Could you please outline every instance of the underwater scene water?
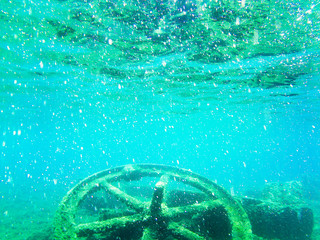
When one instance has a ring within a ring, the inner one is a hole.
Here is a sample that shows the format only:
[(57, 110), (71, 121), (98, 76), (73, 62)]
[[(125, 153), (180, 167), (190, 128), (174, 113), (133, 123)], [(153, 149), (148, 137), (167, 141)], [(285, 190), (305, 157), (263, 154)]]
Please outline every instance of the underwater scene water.
[[(313, 0), (115, 0), (1, 0), (0, 5), (0, 137), (0, 239), (54, 239), (54, 219), (60, 203), (67, 192), (83, 179), (97, 172), (129, 164), (159, 164), (187, 169), (213, 181), (227, 190), (232, 196), (260, 198), (281, 192), (293, 201), (280, 203), (288, 207), (301, 206), (313, 212), (312, 232), (300, 236), (285, 235), (270, 237), (256, 235), (254, 239), (274, 239), (289, 240), (320, 239), (320, 70), (320, 3)], [(303, 218), (300, 211), (296, 214), (300, 224)], [(284, 218), (277, 225), (285, 224), (288, 219)], [(206, 236), (193, 239), (212, 239)], [(272, 184), (278, 184), (273, 193)], [(96, 237), (80, 239), (105, 239)], [(131, 239), (118, 237), (109, 239)]]

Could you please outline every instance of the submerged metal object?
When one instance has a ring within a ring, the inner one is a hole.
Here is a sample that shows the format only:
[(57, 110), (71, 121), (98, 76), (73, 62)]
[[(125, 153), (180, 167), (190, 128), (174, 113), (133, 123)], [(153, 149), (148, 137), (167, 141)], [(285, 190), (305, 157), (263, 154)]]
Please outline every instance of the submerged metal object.
[(95, 174), (85, 179), (78, 184), (64, 197), (56, 214), (55, 223), (54, 239), (58, 240), (77, 239), (91, 239), (152, 240), (172, 240), (176, 239), (197, 240), (250, 240), (272, 239), (287, 240), (310, 240), (314, 223), (312, 210), (304, 203), (302, 195), (302, 186), (300, 182), (275, 183), (266, 185), (261, 199), (233, 197), (225, 190), (214, 182), (206, 178), (186, 170), (162, 165), (139, 165), (127, 165), (106, 170)]
[[(236, 200), (224, 189), (210, 180), (187, 170), (161, 165), (142, 165), (127, 165), (106, 170), (95, 174), (83, 180), (72, 189), (68, 193), (63, 199), (56, 214), (54, 236), (56, 240), (69, 239), (134, 239), (151, 240), (155, 239), (162, 240), (185, 239), (189, 240), (216, 239), (218, 235), (224, 232), (225, 236), (218, 236), (218, 239), (249, 240), (253, 239), (250, 222), (247, 214), (241, 204)], [(112, 196), (118, 201), (123, 203), (126, 208), (110, 210), (117, 213), (107, 213), (97, 221), (81, 223), (76, 223), (76, 217), (79, 207), (86, 199), (97, 191), (102, 191)], [(157, 179), (154, 185), (151, 200), (143, 201), (133, 192), (129, 194), (125, 189), (126, 183), (138, 182), (144, 178)], [(175, 187), (176, 184), (182, 184), (197, 191), (196, 195), (190, 192), (189, 197), (194, 195), (195, 199), (188, 202), (179, 202), (183, 197), (176, 194), (181, 194), (185, 195), (189, 191), (168, 191), (168, 185)], [(217, 231), (215, 222), (211, 223), (212, 216), (217, 216), (217, 214), (224, 217), (225, 228)]]

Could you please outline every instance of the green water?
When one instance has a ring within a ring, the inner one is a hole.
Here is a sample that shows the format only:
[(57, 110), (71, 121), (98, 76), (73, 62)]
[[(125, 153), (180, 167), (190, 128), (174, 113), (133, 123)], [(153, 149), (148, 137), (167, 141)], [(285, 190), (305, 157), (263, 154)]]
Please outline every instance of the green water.
[(316, 210), (319, 202), (320, 141), (319, 61), (320, 57), (320, 3), (310, 0), (301, 1), (273, 0), (258, 1), (160, 0), (149, 1), (137, 0), (90, 0), (86, 1), (50, 0), (1, 0), (0, 5), (0, 141), (0, 239), (49, 239), (52, 220), (59, 203), (68, 190), (82, 179), (98, 171), (130, 163), (158, 163), (190, 169), (218, 183), (240, 195), (255, 189), (259, 190), (267, 182), (302, 181), (309, 183), (306, 198), (315, 211), (315, 240), (319, 237), (319, 214)]

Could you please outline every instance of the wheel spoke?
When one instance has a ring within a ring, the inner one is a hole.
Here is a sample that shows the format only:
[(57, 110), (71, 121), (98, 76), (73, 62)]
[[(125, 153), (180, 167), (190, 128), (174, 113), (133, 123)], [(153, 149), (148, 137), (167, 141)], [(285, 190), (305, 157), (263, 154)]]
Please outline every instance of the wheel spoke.
[(123, 231), (128, 228), (133, 227), (143, 226), (145, 221), (143, 215), (141, 214), (136, 214), (134, 215), (121, 217), (117, 218), (113, 218), (108, 220), (96, 222), (81, 224), (80, 224), (75, 227), (75, 231), (78, 237), (88, 237), (93, 235), (94, 234), (106, 234), (111, 235), (115, 233), (115, 232), (119, 232)]
[(108, 192), (115, 196), (117, 199), (121, 201), (125, 204), (130, 208), (133, 209), (139, 213), (141, 213), (144, 209), (144, 203), (135, 198), (129, 195), (123, 191), (118, 188), (107, 182), (105, 182), (104, 181), (103, 186), (106, 190)]
[(157, 217), (160, 213), (161, 215), (161, 204), (162, 204), (165, 192), (165, 189), (167, 185), (169, 180), (169, 176), (165, 175), (162, 175), (160, 179), (157, 183), (154, 190), (153, 196), (151, 201), (150, 210), (152, 216)]
[(196, 233), (184, 227), (183, 226), (176, 223), (170, 223), (168, 227), (168, 229), (172, 232), (173, 236), (174, 236), (180, 239), (189, 240), (205, 240), (205, 238), (201, 236), (200, 236)]
[(218, 200), (209, 200), (211, 201), (206, 201), (199, 203), (185, 206), (177, 207), (173, 207), (163, 210), (163, 215), (164, 217), (172, 220), (179, 219), (183, 218), (183, 217), (192, 215), (201, 212), (205, 211), (222, 206), (224, 205)]

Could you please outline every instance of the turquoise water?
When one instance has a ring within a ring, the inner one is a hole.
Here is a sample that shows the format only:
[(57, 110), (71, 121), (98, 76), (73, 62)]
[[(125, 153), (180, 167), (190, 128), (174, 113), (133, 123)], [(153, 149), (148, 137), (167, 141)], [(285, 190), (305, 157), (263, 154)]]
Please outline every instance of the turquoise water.
[[(26, 227), (26, 223), (50, 225), (59, 202), (69, 189), (82, 179), (104, 169), (132, 163), (157, 163), (189, 169), (241, 194), (270, 182), (310, 179), (319, 182), (320, 160), (320, 92), (319, 88), (320, 30), (320, 5), (314, 1), (220, 1), (95, 1), (50, 0), (36, 1), (3, 0), (0, 4), (1, 37), (0, 42), (0, 129), (1, 167), (0, 194), (2, 222), (11, 227), (0, 227), (2, 239), (26, 239), (37, 231)], [(310, 192), (307, 197), (314, 199), (319, 197)]]

